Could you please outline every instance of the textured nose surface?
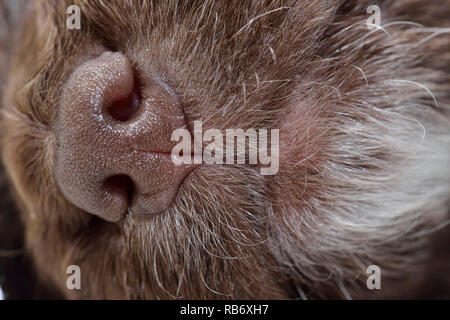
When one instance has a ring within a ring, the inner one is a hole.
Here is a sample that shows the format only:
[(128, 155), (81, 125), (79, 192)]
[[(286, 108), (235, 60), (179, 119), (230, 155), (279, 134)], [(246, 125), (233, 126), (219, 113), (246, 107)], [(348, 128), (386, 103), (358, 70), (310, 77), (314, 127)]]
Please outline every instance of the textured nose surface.
[(176, 166), (171, 160), (170, 155), (174, 142), (170, 140), (173, 130), (186, 127), (183, 111), (177, 98), (165, 84), (154, 80), (149, 76), (138, 84), (132, 65), (122, 53), (105, 52), (100, 56), (79, 66), (69, 78), (64, 88), (55, 129), (57, 144), (55, 159), (55, 176), (58, 184), (65, 197), (75, 205), (88, 212), (109, 221), (118, 221), (124, 217), (130, 208), (134, 214), (156, 214), (165, 210), (171, 205), (184, 178), (192, 168), (185, 165)]

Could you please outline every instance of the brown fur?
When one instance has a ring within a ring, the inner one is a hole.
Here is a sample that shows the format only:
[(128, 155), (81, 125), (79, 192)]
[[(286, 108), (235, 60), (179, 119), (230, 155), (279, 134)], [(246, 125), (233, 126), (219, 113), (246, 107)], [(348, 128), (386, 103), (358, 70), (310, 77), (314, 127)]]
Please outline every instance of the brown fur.
[[(11, 59), (9, 76), (3, 99), (1, 134), (3, 160), (12, 183), (25, 226), (26, 245), (43, 280), (55, 284), (69, 298), (212, 298), (284, 298), (407, 297), (413, 287), (417, 296), (426, 277), (431, 252), (426, 231), (446, 221), (450, 176), (445, 164), (450, 158), (450, 121), (447, 114), (450, 103), (450, 38), (447, 32), (421, 43), (432, 31), (414, 25), (398, 24), (373, 32), (366, 29), (366, 9), (372, 1), (279, 1), (169, 1), (107, 1), (75, 1), (82, 9), (82, 30), (65, 29), (67, 3), (60, 1), (30, 1), (18, 31), (14, 33), (12, 53), (3, 51), (4, 59)], [(153, 72), (170, 84), (180, 98), (189, 121), (202, 119), (204, 128), (280, 128), (280, 172), (274, 176), (261, 176), (255, 168), (243, 166), (204, 166), (190, 174), (182, 186), (173, 206), (163, 214), (149, 220), (129, 217), (117, 224), (107, 223), (76, 208), (63, 197), (53, 177), (55, 138), (51, 125), (57, 117), (61, 89), (71, 71), (99, 45), (126, 54), (139, 72)], [(383, 25), (396, 21), (413, 21), (429, 27), (449, 27), (450, 1), (380, 1)], [(365, 288), (365, 268), (373, 263), (382, 267), (383, 289), (376, 293)], [(82, 291), (66, 290), (66, 267), (75, 263), (82, 269)]]

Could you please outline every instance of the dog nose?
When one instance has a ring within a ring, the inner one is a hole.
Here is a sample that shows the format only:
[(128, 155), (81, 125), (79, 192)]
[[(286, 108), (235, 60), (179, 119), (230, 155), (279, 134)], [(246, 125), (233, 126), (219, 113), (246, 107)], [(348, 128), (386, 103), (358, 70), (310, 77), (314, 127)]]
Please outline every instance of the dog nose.
[(171, 141), (171, 134), (175, 129), (187, 127), (182, 107), (177, 97), (167, 85), (152, 75), (136, 76), (131, 63), (124, 54), (117, 52), (105, 52), (99, 56), (82, 64), (75, 69), (64, 86), (54, 129), (56, 136), (56, 145), (54, 173), (58, 186), (66, 198), (77, 207), (111, 222), (119, 221), (129, 212), (140, 215), (153, 215), (165, 211), (172, 203), (184, 178), (192, 168), (186, 165), (175, 165), (172, 161), (170, 155), (174, 142)]

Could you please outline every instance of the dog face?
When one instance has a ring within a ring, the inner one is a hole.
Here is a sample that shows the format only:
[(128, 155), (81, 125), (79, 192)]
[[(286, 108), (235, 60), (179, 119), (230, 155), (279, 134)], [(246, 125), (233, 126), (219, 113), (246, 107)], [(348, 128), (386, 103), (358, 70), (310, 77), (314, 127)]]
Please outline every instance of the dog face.
[[(365, 273), (368, 266), (376, 263), (391, 281), (385, 296), (397, 292), (399, 281), (422, 269), (427, 253), (425, 231), (445, 220), (445, 204), (449, 197), (450, 126), (447, 109), (449, 104), (449, 37), (438, 30), (400, 21), (411, 21), (444, 28), (441, 4), (412, 1), (381, 2), (383, 28), (368, 29), (366, 1), (271, 1), (253, 2), (231, 1), (110, 1), (74, 1), (81, 11), (81, 29), (67, 28), (69, 1), (26, 2), (11, 51), (3, 53), (9, 69), (1, 112), (1, 144), (4, 163), (17, 196), (25, 227), (26, 243), (41, 277), (57, 285), (68, 298), (184, 298), (195, 299), (222, 298), (363, 297), (368, 295)], [(203, 129), (279, 129), (279, 169), (275, 175), (261, 175), (261, 164), (201, 165), (174, 165), (167, 153), (175, 146), (170, 134), (180, 127), (192, 132), (195, 121), (202, 121)], [(78, 264), (82, 273), (82, 291), (66, 290), (66, 268)]]

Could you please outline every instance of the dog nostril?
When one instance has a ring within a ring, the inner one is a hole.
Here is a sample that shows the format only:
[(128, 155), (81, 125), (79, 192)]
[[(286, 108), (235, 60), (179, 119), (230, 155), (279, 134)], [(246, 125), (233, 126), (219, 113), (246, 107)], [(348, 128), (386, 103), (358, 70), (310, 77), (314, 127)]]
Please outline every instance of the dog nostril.
[(134, 87), (131, 93), (127, 97), (114, 101), (108, 108), (108, 112), (112, 118), (118, 121), (123, 122), (127, 121), (139, 108), (141, 103), (141, 96), (139, 86), (137, 79), (133, 82), (135, 83)]
[(126, 204), (127, 209), (130, 205), (135, 189), (134, 184), (131, 178), (127, 175), (117, 175), (109, 177), (105, 180), (104, 184), (108, 191), (113, 197), (117, 197), (124, 204)]
[(154, 215), (169, 209), (176, 197), (180, 186), (186, 176), (194, 167), (181, 165), (177, 166), (171, 161), (170, 152), (174, 144), (170, 136), (175, 129), (187, 127), (182, 106), (175, 92), (151, 70), (141, 74), (133, 68), (132, 61), (120, 52), (105, 52), (98, 56), (79, 65), (72, 73), (63, 88), (54, 128), (56, 137), (54, 161), (54, 176), (60, 190), (70, 203), (89, 214), (95, 215), (109, 222), (120, 222), (131, 210), (135, 215)]

